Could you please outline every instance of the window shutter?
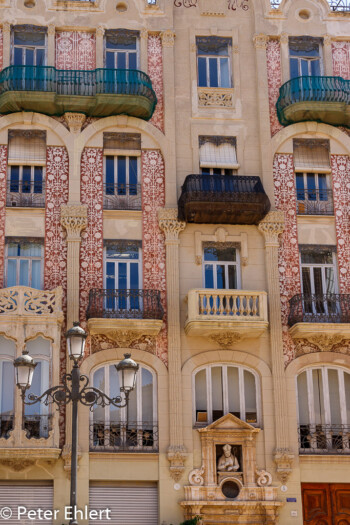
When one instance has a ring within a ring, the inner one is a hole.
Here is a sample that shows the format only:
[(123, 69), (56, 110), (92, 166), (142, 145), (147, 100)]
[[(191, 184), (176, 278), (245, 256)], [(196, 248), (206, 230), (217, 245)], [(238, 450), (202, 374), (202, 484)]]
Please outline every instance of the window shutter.
[(236, 148), (235, 143), (223, 142), (225, 143), (217, 144), (208, 141), (203, 143), (200, 147), (200, 167), (213, 168), (230, 168), (237, 169), (237, 163)]
[(46, 132), (38, 130), (10, 130), (8, 138), (9, 145), (8, 154), (8, 160), (11, 164), (15, 162), (22, 163), (27, 163), (36, 162), (45, 163), (46, 159)]
[(293, 141), (294, 155), (294, 159), (295, 169), (299, 171), (306, 171), (310, 170), (314, 171), (318, 170), (327, 171), (331, 171), (329, 151), (329, 141), (320, 140), (296, 139)]
[(103, 148), (106, 150), (141, 150), (141, 134), (135, 133), (124, 133), (108, 132), (103, 134)]

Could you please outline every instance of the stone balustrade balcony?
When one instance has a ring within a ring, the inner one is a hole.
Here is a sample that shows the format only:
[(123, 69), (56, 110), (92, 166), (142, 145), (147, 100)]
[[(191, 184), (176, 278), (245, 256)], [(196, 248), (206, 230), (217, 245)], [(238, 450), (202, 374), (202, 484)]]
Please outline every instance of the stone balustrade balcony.
[(52, 321), (62, 323), (63, 319), (62, 302), (62, 289), (61, 287), (48, 291), (35, 289), (23, 286), (17, 286), (13, 287), (0, 289), (0, 326), (10, 320), (22, 319), (25, 318), (27, 323)]

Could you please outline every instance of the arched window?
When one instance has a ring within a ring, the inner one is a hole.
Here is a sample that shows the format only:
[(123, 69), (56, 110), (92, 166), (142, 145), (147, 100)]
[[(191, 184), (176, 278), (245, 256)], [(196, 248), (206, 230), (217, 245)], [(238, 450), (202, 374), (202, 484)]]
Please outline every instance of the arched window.
[(300, 449), (304, 452), (315, 452), (326, 451), (349, 450), (350, 446), (349, 436), (350, 424), (350, 373), (340, 368), (322, 366), (306, 369), (297, 376), (297, 385), (299, 420), (299, 429)]
[[(154, 373), (146, 367), (139, 367), (136, 379), (136, 388), (130, 393), (128, 408), (124, 407), (120, 409), (113, 406), (95, 406), (92, 415), (90, 438), (91, 450), (130, 451), (137, 450), (154, 451), (158, 449), (158, 436), (156, 394), (156, 379)], [(100, 389), (112, 398), (120, 394), (119, 378), (114, 364), (108, 364), (94, 371), (92, 381), (93, 386)]]
[[(39, 396), (50, 387), (50, 365), (52, 358), (51, 346), (50, 342), (42, 337), (37, 338), (26, 343), (26, 348), (37, 364), (33, 377), (32, 385), (28, 392)], [(51, 421), (52, 415), (48, 406), (43, 403), (39, 403), (32, 405), (25, 405), (24, 412), (23, 426), (26, 431), (26, 438), (47, 438), (51, 427)]]
[(218, 365), (214, 364), (202, 368), (195, 372), (194, 379), (195, 405), (195, 424), (209, 424), (226, 414), (231, 413), (237, 417), (253, 425), (258, 425), (260, 421), (259, 406), (257, 398), (257, 391), (258, 379), (256, 373), (243, 367), (230, 365)]
[(10, 430), (13, 430), (14, 412), (14, 387), (15, 383), (14, 378), (14, 372), (13, 361), (16, 355), (16, 346), (14, 342), (0, 335), (0, 438), (8, 438)]

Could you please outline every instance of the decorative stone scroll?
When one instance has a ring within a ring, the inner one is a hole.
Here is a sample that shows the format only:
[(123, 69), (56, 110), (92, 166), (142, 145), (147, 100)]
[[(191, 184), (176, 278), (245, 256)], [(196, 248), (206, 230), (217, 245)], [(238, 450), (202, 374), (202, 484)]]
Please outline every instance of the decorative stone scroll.
[(184, 448), (185, 447), (173, 447), (168, 450), (167, 456), (170, 463), (170, 474), (173, 480), (177, 483), (179, 482), (183, 474), (185, 467), (185, 461), (187, 457), (187, 453)]
[(174, 31), (169, 29), (170, 30), (166, 30), (162, 31), (160, 35), (161, 37), (163, 47), (173, 47), (175, 42), (175, 37), (176, 35)]
[(234, 91), (233, 88), (216, 88), (202, 87), (198, 87), (198, 107), (227, 107), (232, 108), (233, 104), (233, 95)]
[(257, 479), (256, 481), (258, 486), (261, 487), (266, 487), (271, 486), (272, 482), (272, 475), (268, 472), (264, 470), (256, 470), (256, 475)]
[(204, 465), (199, 469), (195, 469), (190, 472), (189, 477), (189, 481), (190, 485), (195, 486), (200, 486), (204, 485), (204, 480), (203, 475), (205, 471), (205, 469)]

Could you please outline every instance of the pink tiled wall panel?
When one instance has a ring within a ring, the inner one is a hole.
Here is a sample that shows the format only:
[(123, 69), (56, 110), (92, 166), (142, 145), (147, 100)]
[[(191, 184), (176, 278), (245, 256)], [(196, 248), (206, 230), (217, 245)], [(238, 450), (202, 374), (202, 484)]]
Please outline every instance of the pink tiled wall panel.
[(62, 31), (56, 33), (56, 68), (67, 70), (91, 70), (96, 68), (96, 39), (94, 34), (81, 31)]
[(266, 52), (267, 54), (267, 66), (268, 88), (269, 104), (270, 122), (271, 136), (275, 135), (282, 127), (278, 121), (276, 109), (276, 104), (279, 94), (279, 89), (282, 84), (282, 76), (281, 57), (280, 42), (277, 40), (268, 40)]
[(339, 76), (345, 79), (350, 80), (350, 42), (342, 41), (338, 42), (333, 42), (332, 45), (333, 72), (333, 76)]
[(337, 243), (337, 250), (339, 282), (339, 292), (345, 294), (350, 294), (350, 218), (349, 214), (350, 196), (350, 157), (345, 155), (331, 155), (331, 162), (333, 189), (333, 194), (335, 214), (335, 219)]
[(157, 96), (157, 100), (158, 100), (156, 108), (152, 118), (150, 122), (161, 131), (164, 132), (164, 106), (163, 83), (163, 64), (162, 43), (160, 35), (148, 35), (148, 73), (152, 82), (153, 88)]

